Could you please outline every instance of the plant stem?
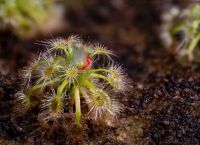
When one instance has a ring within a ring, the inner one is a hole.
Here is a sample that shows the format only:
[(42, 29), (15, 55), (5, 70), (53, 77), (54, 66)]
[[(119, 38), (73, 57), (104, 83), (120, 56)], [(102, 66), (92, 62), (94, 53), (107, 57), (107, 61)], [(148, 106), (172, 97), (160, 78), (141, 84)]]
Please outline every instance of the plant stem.
[(57, 110), (57, 111), (61, 109), (62, 109), (63, 105), (62, 98), (61, 97), (65, 88), (68, 83), (68, 82), (69, 81), (65, 80), (58, 86), (57, 93), (57, 94), (54, 99), (55, 99), (56, 103), (57, 103), (56, 108), (53, 108), (52, 106), (52, 110)]
[(85, 89), (84, 88), (80, 88), (80, 91), (85, 100), (88, 100), (89, 98), (89, 97)]
[(112, 73), (112, 70), (101, 68), (100, 69), (96, 69), (90, 70), (93, 72), (105, 72)]
[(75, 101), (75, 105), (76, 113), (75, 111), (76, 122), (78, 126), (81, 126), (80, 122), (81, 120), (81, 111), (80, 100), (80, 96), (79, 89), (76, 85), (74, 88), (74, 95)]
[(64, 89), (68, 83), (67, 79), (66, 81), (65, 79), (61, 84), (61, 86), (60, 84), (57, 90), (57, 94), (56, 97), (59, 98), (60, 98), (62, 94)]
[(90, 75), (93, 77), (94, 77), (102, 79), (106, 81), (112, 86), (113, 86), (112, 80), (107, 78), (107, 77), (104, 76), (100, 74), (99, 74), (94, 73)]
[(109, 82), (109, 80), (107, 79), (108, 78), (100, 74), (98, 74), (94, 73), (90, 75), (93, 77), (99, 78), (105, 80)]
[(97, 92), (96, 91), (96, 88), (94, 84), (90, 81), (86, 80), (84, 80), (84, 83), (87, 88), (93, 93)]

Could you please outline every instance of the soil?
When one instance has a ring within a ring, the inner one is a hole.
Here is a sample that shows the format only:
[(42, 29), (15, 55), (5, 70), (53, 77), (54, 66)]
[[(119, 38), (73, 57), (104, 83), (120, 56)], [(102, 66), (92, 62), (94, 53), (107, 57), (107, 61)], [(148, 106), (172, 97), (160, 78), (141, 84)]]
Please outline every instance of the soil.
[[(0, 145), (63, 145), (72, 144), (95, 145), (200, 145), (200, 63), (194, 62), (186, 66), (181, 65), (176, 56), (168, 51), (162, 46), (158, 37), (161, 20), (161, 14), (165, 8), (173, 5), (184, 6), (188, 4), (177, 1), (165, 1), (161, 4), (158, 0), (151, 2), (145, 1), (117, 1), (97, 0), (80, 3), (66, 3), (66, 18), (67, 24), (65, 30), (61, 33), (46, 37), (41, 36), (32, 40), (24, 40), (20, 39), (9, 31), (0, 32)], [(117, 123), (113, 127), (97, 126), (87, 122), (85, 129), (79, 132), (77, 137), (76, 131), (64, 134), (61, 126), (49, 136), (34, 133), (38, 126), (37, 116), (38, 114), (38, 109), (31, 110), (25, 114), (17, 115), (15, 113), (16, 100), (15, 95), (20, 88), (20, 80), (18, 72), (38, 53), (42, 50), (42, 46), (36, 44), (40, 40), (62, 36), (66, 37), (72, 34), (78, 34), (86, 41), (97, 41), (104, 44), (119, 56), (114, 59), (118, 62), (124, 64), (130, 77), (133, 81), (133, 87), (130, 94), (121, 96), (121, 102), (125, 105), (124, 110), (121, 114)]]

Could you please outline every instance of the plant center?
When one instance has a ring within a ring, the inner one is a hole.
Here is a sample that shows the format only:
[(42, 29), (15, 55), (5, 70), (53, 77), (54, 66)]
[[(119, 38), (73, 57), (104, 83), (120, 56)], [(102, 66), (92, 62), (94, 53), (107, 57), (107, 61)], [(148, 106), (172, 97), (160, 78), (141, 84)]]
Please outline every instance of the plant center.
[(47, 77), (51, 77), (51, 76), (55, 71), (55, 67), (51, 66), (49, 66), (49, 68), (48, 66), (44, 72), (44, 75)]
[(76, 78), (78, 75), (78, 69), (76, 68), (71, 68), (67, 70), (66, 73), (67, 77), (70, 78)]
[(105, 97), (103, 95), (99, 95), (94, 97), (94, 101), (97, 106), (103, 106), (105, 102)]

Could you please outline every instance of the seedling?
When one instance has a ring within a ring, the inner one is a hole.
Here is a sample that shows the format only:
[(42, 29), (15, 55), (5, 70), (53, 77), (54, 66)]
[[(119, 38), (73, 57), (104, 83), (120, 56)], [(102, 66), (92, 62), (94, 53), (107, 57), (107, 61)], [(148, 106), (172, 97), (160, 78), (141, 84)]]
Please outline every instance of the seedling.
[[(186, 56), (190, 59), (188, 60), (193, 60), (194, 58), (194, 51), (197, 47), (198, 44), (200, 40), (200, 5), (196, 4), (197, 5), (193, 5), (190, 7), (181, 11), (177, 9), (176, 12), (173, 8), (173, 12), (174, 12), (170, 21), (172, 21), (171, 24), (165, 25), (164, 29), (165, 28), (168, 28), (164, 30), (166, 31), (162, 33), (168, 36), (163, 39), (167, 40), (171, 40), (168, 42), (173, 43), (171, 42), (173, 39), (169, 37), (174, 37), (175, 34), (181, 34), (181, 42), (178, 46), (180, 56)], [(175, 19), (180, 20), (176, 23), (175, 24), (176, 21)]]
[[(105, 122), (116, 117), (120, 113), (122, 106), (115, 96), (118, 94), (127, 92), (130, 87), (130, 82), (125, 71), (121, 65), (114, 64), (112, 58), (113, 52), (98, 44), (85, 44), (77, 37), (73, 36), (66, 39), (60, 38), (44, 42), (47, 46), (47, 50), (43, 53), (24, 70), (22, 75), (24, 80), (23, 91), (18, 93), (18, 97), (28, 108), (32, 107), (36, 98), (41, 101), (40, 107), (44, 110), (48, 110), (47, 116), (44, 120), (48, 121), (49, 119), (63, 117), (61, 116), (69, 110), (68, 114), (75, 112), (75, 121), (77, 125), (81, 126), (81, 118), (87, 118), (97, 122), (101, 121)], [(107, 60), (108, 67), (100, 67), (100, 58)], [(40, 96), (38, 97), (38, 92), (42, 92)]]

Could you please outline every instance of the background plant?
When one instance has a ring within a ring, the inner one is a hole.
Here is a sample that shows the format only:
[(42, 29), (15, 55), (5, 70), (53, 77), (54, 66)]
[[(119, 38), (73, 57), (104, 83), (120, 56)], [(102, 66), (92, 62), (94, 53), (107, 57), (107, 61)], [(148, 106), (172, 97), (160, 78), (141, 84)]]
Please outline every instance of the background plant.
[(49, 30), (54, 27), (56, 23), (58, 28), (58, 24), (56, 21), (60, 20), (61, 14), (60, 8), (58, 8), (54, 1), (55, 0), (0, 0), (0, 25), (2, 30), (3, 26), (5, 28), (9, 28), (20, 36), (25, 37), (35, 35), (35, 33), (40, 31), (44, 32), (48, 32), (45, 30)]
[[(77, 125), (81, 126), (81, 118), (85, 118), (90, 119), (96, 122), (106, 122), (115, 118), (119, 114), (122, 107), (117, 97), (121, 93), (126, 93), (130, 87), (130, 82), (122, 66), (114, 63), (111, 57), (114, 53), (99, 44), (85, 44), (78, 38), (73, 36), (66, 39), (59, 38), (45, 42), (47, 50), (43, 53), (24, 70), (22, 76), (24, 80), (23, 89), (17, 95), (20, 100), (29, 108), (34, 107), (34, 102), (39, 99), (43, 122), (47, 122), (50, 120), (63, 117), (64, 113), (73, 114), (75, 113), (75, 121)], [(101, 65), (99, 59), (103, 58), (107, 62)], [(103, 66), (107, 65), (107, 67)]]
[(195, 4), (183, 10), (179, 10), (178, 8), (174, 8), (168, 13), (164, 15), (165, 23), (167, 23), (163, 25), (163, 32), (162, 30), (163, 41), (167, 41), (165, 43), (168, 47), (171, 46), (176, 35), (179, 34), (181, 37), (181, 41), (178, 46), (178, 48), (180, 56), (186, 56), (190, 59), (188, 60), (193, 60), (194, 58), (194, 54), (195, 50), (198, 46), (198, 44), (200, 40), (200, 12), (199, 14), (200, 9), (200, 5), (196, 4)]

